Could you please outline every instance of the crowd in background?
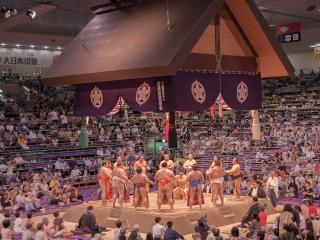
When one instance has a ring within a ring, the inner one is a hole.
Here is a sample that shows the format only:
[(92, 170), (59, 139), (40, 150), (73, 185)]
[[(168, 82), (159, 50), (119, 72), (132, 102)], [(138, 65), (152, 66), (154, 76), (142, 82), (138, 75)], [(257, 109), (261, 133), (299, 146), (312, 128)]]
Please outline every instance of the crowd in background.
[[(63, 222), (59, 216), (55, 216), (55, 223), (50, 224), (46, 218), (36, 226), (32, 222), (32, 212), (42, 212), (43, 208), (39, 199), (46, 198), (50, 204), (60, 206), (73, 202), (83, 202), (81, 190), (74, 184), (92, 174), (94, 175), (104, 159), (111, 159), (120, 154), (125, 164), (132, 170), (133, 163), (145, 150), (145, 141), (148, 134), (163, 135), (165, 123), (161, 116), (149, 114), (135, 114), (126, 119), (121, 113), (114, 117), (92, 118), (88, 121), (89, 146), (97, 146), (93, 158), (83, 157), (83, 166), (78, 166), (79, 159), (54, 157), (47, 162), (44, 171), (36, 172), (26, 168), (31, 161), (26, 159), (26, 153), (39, 146), (52, 150), (60, 148), (79, 145), (81, 119), (73, 116), (73, 96), (65, 93), (65, 89), (54, 89), (44, 87), (32, 77), (25, 77), (3, 74), (1, 79), (10, 83), (10, 79), (19, 84), (26, 84), (29, 88), (20, 99), (7, 94), (4, 107), (0, 112), (0, 160), (1, 184), (5, 186), (1, 195), (1, 211), (0, 220), (2, 239), (11, 232), (22, 234), (22, 239), (47, 239), (35, 236), (59, 237), (65, 234)], [(230, 239), (239, 239), (239, 227), (248, 227), (247, 237), (262, 239), (268, 234), (268, 239), (293, 239), (292, 236), (315, 240), (315, 232), (312, 223), (319, 215), (315, 201), (320, 199), (319, 171), (320, 135), (319, 118), (314, 121), (310, 115), (300, 113), (314, 110), (319, 117), (320, 100), (319, 92), (306, 93), (292, 98), (276, 93), (279, 88), (290, 88), (318, 86), (319, 77), (313, 82), (305, 84), (306, 75), (302, 73), (300, 77), (293, 80), (269, 81), (266, 87), (272, 92), (271, 96), (265, 98), (264, 109), (260, 110), (261, 142), (251, 141), (251, 117), (249, 112), (226, 113), (219, 117), (213, 118), (207, 113), (178, 114), (177, 119), (177, 131), (181, 144), (180, 155), (173, 155), (175, 166), (174, 172), (178, 175), (186, 155), (191, 152), (196, 160), (207, 155), (214, 155), (212, 149), (219, 149), (218, 156), (238, 157), (248, 152), (255, 152), (254, 158), (242, 160), (243, 172), (241, 189), (243, 194), (261, 198), (268, 197), (268, 184), (270, 177), (276, 182), (276, 198), (306, 198), (302, 202), (294, 206), (285, 206), (273, 226), (266, 228), (266, 218), (263, 213), (265, 208), (253, 200), (252, 209), (244, 217), (241, 226), (232, 228)], [(193, 239), (222, 239), (219, 229), (208, 225), (204, 219), (200, 219)], [(141, 239), (138, 226), (128, 227), (122, 222), (116, 222), (115, 239)], [(162, 229), (160, 234), (149, 234), (146, 239), (158, 239), (171, 240), (181, 236), (172, 231), (172, 223), (160, 224), (161, 219), (156, 219), (155, 226)], [(225, 181), (225, 193), (232, 194), (232, 181), (226, 176)], [(251, 170), (252, 161), (263, 166), (258, 173)], [(154, 169), (157, 165), (153, 158), (148, 160), (149, 169)], [(28, 212), (28, 217), (22, 220), (19, 212)], [(92, 229), (93, 235), (99, 235), (101, 231)], [(209, 185), (204, 185), (204, 191), (210, 192)], [(291, 106), (292, 101), (302, 104)], [(193, 122), (204, 123), (200, 127)], [(275, 106), (271, 111), (267, 106)], [(34, 237), (27, 238), (28, 233)], [(110, 142), (117, 143), (114, 147)], [(262, 230), (267, 230), (265, 235)], [(28, 171), (17, 171), (21, 169)]]

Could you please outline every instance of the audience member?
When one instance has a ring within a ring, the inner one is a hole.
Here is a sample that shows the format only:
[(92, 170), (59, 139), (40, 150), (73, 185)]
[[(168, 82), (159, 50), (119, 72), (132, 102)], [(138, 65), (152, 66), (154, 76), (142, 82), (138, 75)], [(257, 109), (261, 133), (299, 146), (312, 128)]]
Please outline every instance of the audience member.
[(94, 227), (97, 223), (96, 222), (96, 218), (94, 214), (93, 213), (93, 206), (88, 206), (87, 209), (87, 211), (80, 217), (78, 225), (78, 229), (84, 232), (86, 232), (91, 233)]
[(14, 229), (13, 227), (15, 233), (22, 233), (25, 228), (25, 225), (23, 220), (20, 216), (20, 212), (16, 212), (15, 214), (14, 227)]
[(36, 232), (34, 236), (34, 239), (37, 240), (48, 240), (49, 238), (44, 230), (43, 224), (42, 223), (38, 223), (36, 227)]
[[(286, 234), (293, 232), (288, 230), (290, 229), (293, 230), (290, 228), (290, 224), (294, 223), (293, 222), (292, 206), (288, 204), (286, 204), (283, 209), (283, 210), (280, 214), (278, 218), (278, 227), (280, 236), (286, 232), (288, 233)], [(287, 229), (284, 229), (284, 224), (286, 224)]]
[(243, 218), (241, 222), (241, 226), (243, 227), (249, 222), (253, 219), (253, 214), (255, 213), (259, 214), (260, 212), (260, 205), (258, 201), (258, 198), (256, 197), (251, 198), (253, 199), (253, 203), (252, 204)]
[(173, 240), (180, 239), (184, 240), (184, 236), (179, 233), (173, 229), (173, 223), (172, 221), (168, 221), (167, 224), (167, 228), (164, 235), (164, 240)]
[(5, 219), (2, 224), (1, 235), (1, 239), (6, 240), (11, 240), (12, 238), (13, 232), (10, 227), (11, 223), (10, 225), (10, 220), (6, 219)]
[(22, 236), (22, 240), (34, 240), (34, 237), (33, 224), (29, 222), (30, 223), (26, 223), (26, 227), (24, 231), (23, 229)]
[(155, 217), (155, 223), (152, 228), (152, 234), (154, 238), (157, 235), (161, 237), (162, 238), (164, 238), (165, 230), (166, 230), (164, 226), (161, 223), (161, 217)]

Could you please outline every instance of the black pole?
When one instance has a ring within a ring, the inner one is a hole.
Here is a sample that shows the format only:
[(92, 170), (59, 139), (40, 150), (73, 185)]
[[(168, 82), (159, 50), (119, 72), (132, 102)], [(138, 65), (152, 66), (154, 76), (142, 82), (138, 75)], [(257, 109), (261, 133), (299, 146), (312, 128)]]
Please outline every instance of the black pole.
[(175, 120), (175, 112), (170, 112), (170, 120), (169, 137), (169, 147), (170, 149), (175, 148), (177, 148), (177, 136)]
[(215, 24), (214, 22), (215, 28), (215, 55), (220, 56), (221, 54), (221, 49), (220, 28), (220, 13), (216, 13), (218, 14), (215, 17)]

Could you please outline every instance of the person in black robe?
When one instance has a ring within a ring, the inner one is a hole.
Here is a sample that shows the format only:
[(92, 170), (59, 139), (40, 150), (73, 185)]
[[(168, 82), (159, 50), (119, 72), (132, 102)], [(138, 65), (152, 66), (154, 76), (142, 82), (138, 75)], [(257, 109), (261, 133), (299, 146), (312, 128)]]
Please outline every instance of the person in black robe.
[(93, 231), (95, 226), (97, 226), (96, 218), (94, 214), (93, 213), (93, 206), (88, 206), (87, 209), (87, 211), (80, 217), (78, 226), (78, 230), (90, 233)]

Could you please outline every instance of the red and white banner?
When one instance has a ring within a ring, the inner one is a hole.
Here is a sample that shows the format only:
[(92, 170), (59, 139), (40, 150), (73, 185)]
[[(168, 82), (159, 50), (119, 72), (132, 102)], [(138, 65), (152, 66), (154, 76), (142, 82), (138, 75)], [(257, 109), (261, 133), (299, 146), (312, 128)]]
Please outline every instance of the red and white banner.
[(278, 41), (284, 43), (292, 42), (296, 42), (301, 40), (301, 26), (300, 22), (296, 22), (292, 23), (279, 25), (276, 26), (276, 32)]

